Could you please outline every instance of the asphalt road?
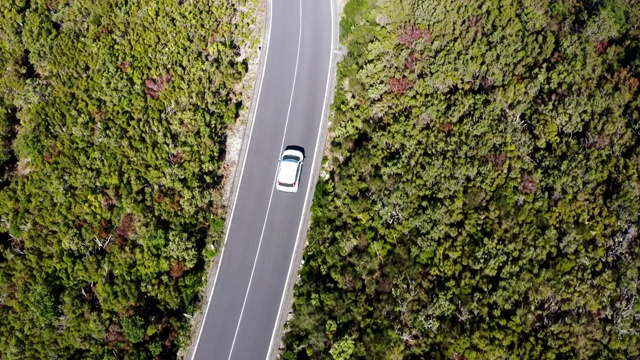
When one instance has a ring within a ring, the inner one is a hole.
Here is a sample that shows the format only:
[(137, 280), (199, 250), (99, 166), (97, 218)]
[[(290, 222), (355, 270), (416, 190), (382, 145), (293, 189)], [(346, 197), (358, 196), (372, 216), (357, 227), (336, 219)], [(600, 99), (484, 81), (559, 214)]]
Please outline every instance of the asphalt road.
[[(265, 56), (262, 80), (258, 86), (255, 116), (252, 123), (244, 162), (239, 169), (240, 178), (229, 227), (204, 322), (198, 337), (193, 360), (232, 359), (251, 360), (266, 359), (270, 354), (270, 343), (277, 344), (279, 312), (283, 302), (285, 290), (294, 286), (289, 280), (290, 271), (297, 271), (297, 266), (291, 262), (295, 253), (304, 241), (304, 233), (299, 236), (304, 213), (309, 208), (312, 195), (310, 174), (316, 174), (320, 159), (314, 155), (323, 150), (320, 141), (321, 124), (326, 115), (333, 47), (332, 34), (334, 25), (332, 0), (271, 0), (267, 48), (262, 50)], [(306, 157), (298, 191), (295, 195), (276, 191), (274, 186), (278, 159), (283, 149), (289, 144), (304, 147)]]

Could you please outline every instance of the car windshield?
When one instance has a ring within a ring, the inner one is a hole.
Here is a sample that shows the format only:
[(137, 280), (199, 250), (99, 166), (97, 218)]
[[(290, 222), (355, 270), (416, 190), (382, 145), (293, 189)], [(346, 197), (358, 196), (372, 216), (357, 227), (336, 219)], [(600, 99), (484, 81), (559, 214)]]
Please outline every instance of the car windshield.
[(291, 155), (285, 155), (282, 159), (283, 161), (294, 162), (299, 162), (299, 158), (295, 156)]

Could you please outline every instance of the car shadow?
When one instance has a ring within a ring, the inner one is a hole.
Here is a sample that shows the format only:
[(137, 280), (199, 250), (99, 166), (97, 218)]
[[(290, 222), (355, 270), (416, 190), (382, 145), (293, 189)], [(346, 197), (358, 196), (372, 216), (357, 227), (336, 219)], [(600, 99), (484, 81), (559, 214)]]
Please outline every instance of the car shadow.
[(306, 156), (304, 148), (300, 146), (294, 145), (289, 145), (283, 150), (295, 150), (300, 151), (303, 155), (304, 158), (306, 158)]

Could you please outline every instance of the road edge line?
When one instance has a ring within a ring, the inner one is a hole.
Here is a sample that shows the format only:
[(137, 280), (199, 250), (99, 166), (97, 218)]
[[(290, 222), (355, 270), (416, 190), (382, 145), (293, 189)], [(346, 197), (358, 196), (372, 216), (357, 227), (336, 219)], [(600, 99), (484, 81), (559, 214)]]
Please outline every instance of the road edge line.
[(237, 199), (240, 187), (253, 132), (254, 122), (259, 104), (268, 56), (271, 30), (272, 24), (272, 0), (265, 0), (265, 26), (263, 30), (262, 42), (259, 48), (264, 49), (264, 57), (261, 52), (258, 68), (259, 76), (256, 76), (256, 84), (254, 84), (254, 90), (257, 86), (258, 91), (251, 101), (247, 128), (243, 137), (243, 144), (241, 147), (240, 156), (242, 165), (239, 172), (237, 167), (234, 176), (234, 183), (232, 187), (234, 194), (230, 212), (225, 225), (225, 237), (221, 249), (219, 259), (210, 263), (215, 272), (213, 284), (210, 291), (206, 291), (205, 285), (205, 292), (207, 304), (200, 325), (195, 343), (190, 347), (191, 357), (188, 351), (184, 359), (195, 360), (196, 353), (206, 320), (208, 312), (213, 296), (229, 233), (235, 209)]
[[(259, 241), (258, 246), (254, 260), (250, 277), (240, 313), (229, 353), (228, 360), (231, 360), (237, 337), (241, 324), (244, 311), (250, 290), (257, 263), (267, 224), (271, 205), (275, 189), (275, 183), (279, 174), (277, 170), (272, 181), (271, 191), (267, 208)], [(293, 99), (295, 92), (295, 87), (299, 62), (302, 34), (302, 0), (299, 0), (300, 8), (299, 33), (296, 60), (292, 85), (291, 92), (283, 134), (280, 149), (278, 155), (282, 154), (286, 137), (286, 133), (288, 126)]]
[[(328, 124), (328, 110), (332, 101), (329, 102), (329, 94), (333, 90), (332, 84), (335, 85), (331, 78), (336, 75), (337, 69), (334, 63), (335, 59), (334, 54), (336, 50), (335, 45), (336, 36), (338, 36), (335, 20), (336, 15), (335, 10), (335, 0), (329, 0), (331, 5), (331, 40), (329, 66), (325, 91), (325, 97), (323, 103), (323, 111), (321, 116), (319, 128), (314, 151), (314, 159), (312, 163), (312, 168), (310, 172), (310, 178), (314, 179), (308, 188), (306, 194), (296, 239), (288, 270), (287, 277), (283, 291), (275, 324), (273, 329), (266, 360), (275, 359), (278, 352), (273, 350), (276, 346), (274, 342), (277, 333), (283, 333), (284, 323), (280, 324), (285, 299), (288, 292), (289, 283), (291, 280), (293, 267), (295, 260), (302, 257), (302, 254), (297, 254), (298, 249), (298, 245), (303, 238), (306, 242), (306, 235), (302, 238), (301, 233), (304, 224), (307, 229), (310, 221), (310, 208), (307, 215), (308, 200), (311, 193), (315, 193), (315, 186), (318, 180), (315, 169), (317, 161), (322, 162), (322, 151), (318, 157), (318, 149), (320, 145), (321, 136), (325, 131), (324, 126)], [(320, 166), (317, 171), (319, 174)]]

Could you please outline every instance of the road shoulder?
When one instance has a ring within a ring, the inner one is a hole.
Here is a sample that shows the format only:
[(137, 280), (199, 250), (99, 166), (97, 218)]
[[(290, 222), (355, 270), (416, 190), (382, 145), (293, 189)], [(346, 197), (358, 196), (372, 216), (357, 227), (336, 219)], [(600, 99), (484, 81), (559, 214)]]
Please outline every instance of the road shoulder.
[[(269, 41), (270, 15), (271, 0), (256, 0), (257, 9), (255, 9), (256, 19), (248, 46), (244, 50), (248, 53), (244, 55), (248, 62), (248, 70), (239, 87), (243, 99), (251, 99), (249, 106), (241, 111), (235, 124), (227, 129), (226, 154), (223, 166), (224, 179), (221, 186), (222, 200), (226, 205), (224, 235), (228, 232), (233, 208), (235, 203), (242, 166), (245, 160), (248, 148), (250, 132), (255, 118), (258, 94), (265, 68), (266, 54), (266, 45)], [(214, 280), (216, 276), (224, 243), (221, 243), (215, 257), (210, 261), (206, 276), (206, 285), (203, 291), (200, 308), (191, 318), (190, 342), (187, 348), (181, 349), (178, 358), (185, 359), (192, 359), (195, 354), (198, 338), (203, 325), (207, 309), (213, 290)]]
[(290, 271), (287, 284), (293, 284), (286, 287), (279, 312), (278, 321), (275, 327), (267, 360), (273, 360), (278, 358), (283, 348), (282, 338), (285, 330), (284, 326), (290, 319), (293, 313), (293, 301), (294, 287), (298, 280), (298, 273), (302, 265), (304, 250), (307, 244), (307, 234), (309, 229), (311, 216), (311, 208), (316, 185), (322, 169), (322, 161), (327, 146), (326, 141), (331, 118), (330, 109), (333, 102), (336, 84), (337, 63), (340, 59), (339, 30), (340, 14), (345, 2), (344, 0), (328, 0), (332, 2), (331, 6), (333, 19), (332, 34), (332, 53), (325, 99), (323, 116), (321, 120), (320, 133), (318, 137), (318, 145), (322, 148), (315, 153), (315, 158), (313, 163), (318, 164), (309, 175), (310, 179), (309, 189), (311, 201), (305, 205), (304, 213), (296, 241), (298, 245), (293, 255), (292, 263), (294, 268)]

